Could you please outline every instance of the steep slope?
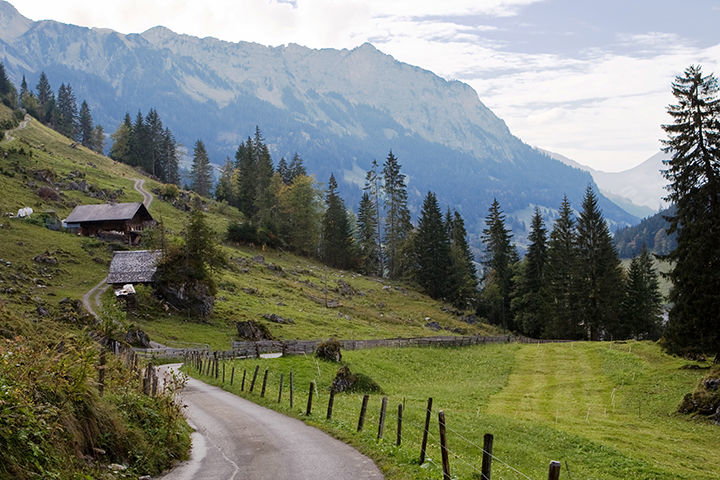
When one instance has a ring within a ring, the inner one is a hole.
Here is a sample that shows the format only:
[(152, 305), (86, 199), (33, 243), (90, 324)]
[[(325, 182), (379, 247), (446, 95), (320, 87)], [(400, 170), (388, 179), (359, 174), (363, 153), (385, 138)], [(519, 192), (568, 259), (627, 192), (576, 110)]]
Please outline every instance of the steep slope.
[[(496, 197), (510, 216), (536, 205), (556, 209), (564, 192), (579, 206), (585, 186), (593, 181), (587, 173), (571, 169), (531, 148), (512, 135), (505, 124), (483, 105), (469, 85), (445, 80), (425, 70), (398, 62), (368, 44), (350, 50), (310, 49), (296, 45), (269, 47), (247, 42), (231, 43), (209, 38), (202, 39), (174, 33), (159, 26), (141, 34), (122, 35), (108, 30), (82, 28), (51, 21), (33, 22), (28, 28), (7, 2), (0, 12), (5, 21), (21, 25), (11, 36), (0, 31), (0, 55), (4, 56), (11, 76), (17, 81), (24, 73), (32, 86), (43, 70), (53, 82), (70, 82), (79, 97), (88, 99), (98, 121), (112, 131), (126, 111), (155, 107), (185, 146), (202, 137), (215, 163), (233, 155), (238, 143), (259, 124), (277, 159), (300, 151), (308, 167), (322, 182), (334, 171), (349, 204), (356, 205), (365, 172), (373, 159), (382, 160), (391, 148), (400, 159), (409, 182), (411, 206), (417, 212), (427, 190), (435, 190), (442, 202), (462, 211), (470, 231), (479, 234), (488, 205)], [(603, 197), (600, 204), (612, 224), (633, 224), (637, 219)], [(515, 229), (522, 230), (522, 221), (515, 219)]]
[(584, 170), (590, 173), (603, 194), (627, 211), (639, 217), (645, 217), (656, 213), (659, 209), (667, 207), (667, 203), (662, 199), (666, 194), (665, 186), (667, 182), (660, 172), (664, 168), (663, 161), (667, 159), (668, 155), (662, 152), (658, 152), (639, 165), (627, 170), (619, 172), (607, 172), (596, 170), (559, 154), (543, 150), (548, 155), (570, 166)]

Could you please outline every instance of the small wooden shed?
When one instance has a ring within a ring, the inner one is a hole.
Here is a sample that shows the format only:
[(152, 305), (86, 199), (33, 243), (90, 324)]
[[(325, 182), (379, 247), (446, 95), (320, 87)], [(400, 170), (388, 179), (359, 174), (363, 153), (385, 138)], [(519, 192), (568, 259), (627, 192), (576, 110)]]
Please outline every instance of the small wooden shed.
[(157, 265), (162, 255), (162, 250), (137, 250), (135, 251), (115, 251), (111, 263), (106, 283), (118, 286), (122, 286), (128, 284), (148, 284), (154, 282), (157, 269)]
[(66, 227), (71, 230), (76, 230), (84, 236), (93, 236), (105, 232), (118, 232), (124, 235), (130, 244), (135, 244), (139, 242), (140, 234), (142, 230), (156, 223), (144, 205), (138, 201), (130, 203), (98, 204), (76, 206), (69, 216), (65, 219)]

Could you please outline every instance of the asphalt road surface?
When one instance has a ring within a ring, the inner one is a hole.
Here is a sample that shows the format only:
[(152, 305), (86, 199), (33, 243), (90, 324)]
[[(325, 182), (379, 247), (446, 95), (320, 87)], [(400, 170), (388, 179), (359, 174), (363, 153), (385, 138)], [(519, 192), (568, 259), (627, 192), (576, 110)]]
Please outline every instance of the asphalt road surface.
[(177, 399), (185, 406), (185, 415), (194, 429), (192, 458), (161, 477), (162, 480), (329, 480), (384, 479), (383, 475), (371, 460), (346, 444), (300, 421), (260, 406), (217, 388), (191, 378)]

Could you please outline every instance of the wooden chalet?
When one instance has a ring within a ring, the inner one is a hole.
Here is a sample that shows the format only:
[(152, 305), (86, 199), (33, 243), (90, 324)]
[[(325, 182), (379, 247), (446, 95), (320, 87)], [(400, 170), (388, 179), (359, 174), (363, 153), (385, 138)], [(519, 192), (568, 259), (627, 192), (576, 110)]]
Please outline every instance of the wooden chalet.
[(115, 251), (110, 266), (106, 283), (116, 286), (122, 286), (128, 284), (148, 284), (154, 282), (157, 269), (157, 265), (162, 255), (162, 251), (158, 250), (139, 250), (135, 251)]
[(142, 230), (156, 223), (144, 205), (139, 202), (128, 203), (80, 205), (75, 208), (65, 220), (66, 226), (69, 230), (77, 231), (83, 236), (96, 236), (105, 233), (116, 232), (125, 237), (130, 244), (138, 244)]

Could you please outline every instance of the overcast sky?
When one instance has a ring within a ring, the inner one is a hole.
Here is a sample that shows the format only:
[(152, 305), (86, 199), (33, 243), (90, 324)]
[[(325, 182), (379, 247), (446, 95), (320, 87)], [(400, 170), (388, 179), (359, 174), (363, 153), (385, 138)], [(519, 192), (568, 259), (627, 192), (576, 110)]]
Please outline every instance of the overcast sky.
[(657, 152), (663, 133), (658, 125), (669, 120), (664, 109), (672, 100), (669, 90), (672, 79), (691, 63), (703, 64), (706, 72), (720, 73), (720, 0), (267, 0), (10, 0), (22, 14), (34, 20), (49, 19), (86, 26), (107, 27), (125, 33), (137, 33), (159, 24), (178, 32), (233, 41), (252, 41), (268, 45), (295, 43), (316, 48), (352, 48), (367, 41), (401, 61), (424, 67), (446, 78), (464, 81), (474, 87), (482, 101), (508, 123), (512, 132), (528, 143), (559, 153), (600, 170), (615, 171), (630, 168)]

